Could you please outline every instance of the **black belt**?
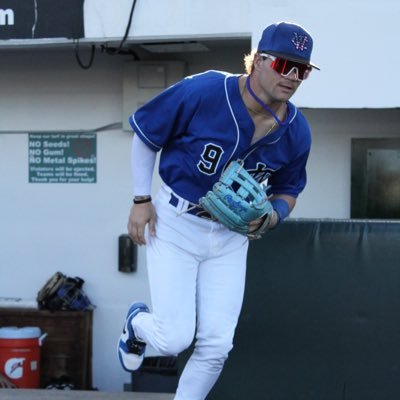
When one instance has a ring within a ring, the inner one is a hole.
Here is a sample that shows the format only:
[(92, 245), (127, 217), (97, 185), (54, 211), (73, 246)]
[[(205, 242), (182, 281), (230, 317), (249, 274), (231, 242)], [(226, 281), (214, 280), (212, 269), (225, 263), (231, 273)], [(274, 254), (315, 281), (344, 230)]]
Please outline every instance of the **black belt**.
[[(195, 216), (212, 220), (216, 220), (210, 214), (201, 207), (195, 204), (189, 202), (189, 204), (187, 210), (182, 210), (183, 213), (187, 213)], [(169, 201), (169, 203), (175, 207), (177, 207), (179, 203), (179, 198), (172, 193), (171, 192), (171, 197)]]

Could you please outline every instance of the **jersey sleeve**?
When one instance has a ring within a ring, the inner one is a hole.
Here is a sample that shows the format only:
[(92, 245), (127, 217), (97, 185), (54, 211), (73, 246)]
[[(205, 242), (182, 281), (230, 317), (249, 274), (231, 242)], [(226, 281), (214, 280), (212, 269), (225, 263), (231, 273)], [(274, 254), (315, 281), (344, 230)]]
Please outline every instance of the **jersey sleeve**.
[(296, 159), (282, 168), (270, 177), (269, 182), (271, 186), (270, 192), (275, 195), (282, 194), (286, 194), (296, 198), (303, 190), (306, 185), (307, 181), (306, 166), (309, 154), (309, 149)]
[(159, 151), (167, 142), (172, 135), (182, 131), (186, 122), (185, 114), (188, 115), (188, 106), (185, 100), (187, 89), (187, 80), (184, 79), (164, 91), (139, 108), (129, 119), (130, 124), (135, 133), (140, 137), (142, 141), (154, 151)]
[(289, 195), (296, 198), (305, 188), (307, 181), (306, 167), (310, 152), (312, 139), (311, 138), (311, 130), (309, 125), (303, 114), (297, 110), (296, 118), (293, 122), (287, 134), (284, 139), (283, 146), (285, 147), (286, 159), (281, 168), (276, 171), (270, 178), (269, 183), (271, 186), (271, 193), (276, 195), (281, 194)]

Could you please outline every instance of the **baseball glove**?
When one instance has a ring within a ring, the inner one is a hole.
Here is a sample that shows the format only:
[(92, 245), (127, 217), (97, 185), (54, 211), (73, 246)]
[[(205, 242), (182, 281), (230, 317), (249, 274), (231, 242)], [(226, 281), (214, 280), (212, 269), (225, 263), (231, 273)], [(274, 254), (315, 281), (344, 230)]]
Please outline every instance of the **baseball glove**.
[[(222, 175), (220, 179), (206, 195), (199, 200), (199, 204), (212, 216), (221, 223), (231, 230), (247, 236), (251, 239), (258, 239), (267, 230), (273, 211), (272, 206), (268, 199), (266, 192), (267, 188), (262, 187), (243, 167), (243, 162), (237, 161), (232, 161)], [(249, 232), (249, 224), (251, 221), (263, 217), (264, 221), (256, 231)]]

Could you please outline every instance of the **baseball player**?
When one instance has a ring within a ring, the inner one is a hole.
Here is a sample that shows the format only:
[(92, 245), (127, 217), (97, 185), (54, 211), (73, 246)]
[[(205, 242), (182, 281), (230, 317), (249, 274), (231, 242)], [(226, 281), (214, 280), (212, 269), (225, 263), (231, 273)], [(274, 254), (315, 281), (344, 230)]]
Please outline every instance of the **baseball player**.
[[(140, 108), (129, 118), (134, 133), (131, 162), (134, 186), (134, 203), (130, 211), (128, 230), (133, 241), (139, 245), (146, 245), (147, 264), (151, 295), (151, 310), (144, 303), (133, 303), (129, 310), (118, 345), (118, 355), (123, 368), (130, 372), (140, 367), (147, 343), (163, 355), (177, 355), (194, 342), (194, 350), (180, 377), (175, 400), (203, 400), (216, 382), (231, 349), (244, 294), (248, 238), (219, 222), (199, 206), (199, 200), (219, 179), (226, 166), (233, 160), (242, 160), (245, 168), (257, 182), (268, 182), (272, 213), (268, 228), (273, 229), (289, 215), (306, 183), (306, 164), (311, 145), (310, 129), (304, 116), (289, 100), (315, 66), (310, 61), (313, 43), (310, 33), (294, 23), (281, 22), (266, 27), (257, 48), (245, 57), (246, 74), (238, 75), (217, 71), (209, 71), (188, 77), (170, 87)], [(161, 151), (159, 169), (162, 185), (154, 200), (150, 195), (153, 170), (157, 151)], [(263, 221), (263, 217), (249, 223), (249, 233), (257, 229)]]

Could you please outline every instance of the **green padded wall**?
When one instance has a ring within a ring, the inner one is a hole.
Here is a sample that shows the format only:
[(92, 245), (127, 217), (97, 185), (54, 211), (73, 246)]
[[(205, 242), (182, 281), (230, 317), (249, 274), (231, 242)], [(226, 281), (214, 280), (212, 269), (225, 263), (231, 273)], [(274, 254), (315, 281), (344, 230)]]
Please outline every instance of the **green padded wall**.
[(356, 220), (289, 220), (257, 241), (253, 241), (250, 245), (245, 299), (235, 339), (235, 344), (220, 379), (208, 397), (210, 400), (400, 400), (400, 222), (379, 222)]

